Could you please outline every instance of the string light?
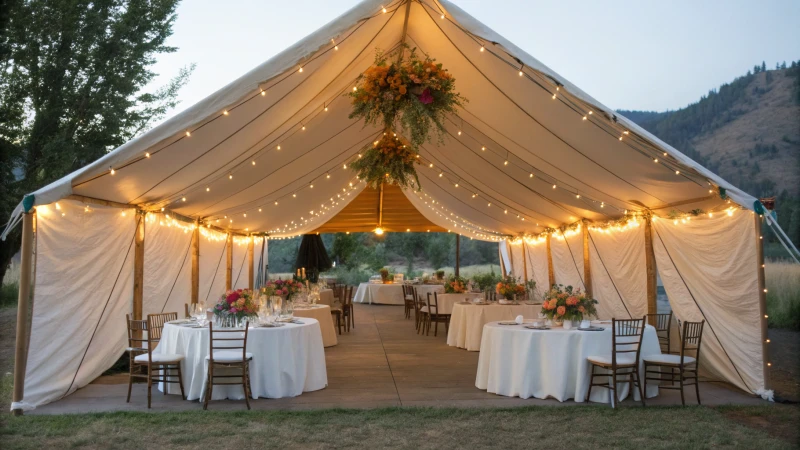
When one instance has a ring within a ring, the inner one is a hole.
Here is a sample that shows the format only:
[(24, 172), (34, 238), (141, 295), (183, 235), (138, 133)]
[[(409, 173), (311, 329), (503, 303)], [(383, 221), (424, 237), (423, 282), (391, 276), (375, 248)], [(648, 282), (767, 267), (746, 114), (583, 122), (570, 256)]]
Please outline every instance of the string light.
[(301, 73), (303, 72), (303, 67), (300, 67), (298, 72)]
[(252, 162), (253, 167), (254, 166), (256, 165), (256, 161), (254, 159)]
[(262, 88), (260, 92), (261, 96), (265, 96), (266, 94), (266, 90), (265, 92)]
[(482, 52), (486, 51), (485, 50), (484, 46), (481, 46), (479, 51)]
[(223, 115), (228, 116), (229, 114), (228, 110), (224, 110), (223, 113)]
[(278, 144), (276, 148), (278, 151), (281, 150), (281, 146), (279, 145)]
[(185, 134), (187, 137), (190, 137), (191, 135), (190, 131), (187, 130)]
[(151, 156), (149, 152), (146, 152), (145, 155), (146, 158), (150, 158), (150, 156)]
[(233, 176), (232, 174), (229, 174), (229, 179), (232, 180)]

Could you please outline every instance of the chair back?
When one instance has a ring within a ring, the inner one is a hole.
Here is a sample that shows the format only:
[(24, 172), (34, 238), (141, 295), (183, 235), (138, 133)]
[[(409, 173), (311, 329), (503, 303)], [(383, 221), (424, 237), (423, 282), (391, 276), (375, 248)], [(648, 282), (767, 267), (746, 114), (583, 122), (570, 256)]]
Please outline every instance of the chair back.
[(341, 296), (340, 301), (343, 306), (352, 306), (352, 298), (353, 286), (342, 285), (341, 292)]
[(672, 319), (672, 312), (665, 314), (647, 314), (647, 322), (655, 327), (662, 353), (670, 354), (670, 334)]
[(612, 318), (612, 367), (616, 368), (618, 354), (624, 354), (635, 353), (635, 364), (638, 366), (640, 355), (641, 344), (646, 323), (646, 315), (641, 319), (626, 319), (620, 320)]
[(157, 343), (161, 338), (163, 328), (165, 323), (173, 320), (177, 320), (178, 316), (177, 312), (169, 312), (171, 313), (150, 314), (147, 316), (148, 336), (148, 341)]
[(416, 286), (410, 285), (408, 288), (413, 298), (413, 302), (415, 313), (416, 314), (420, 313), (419, 312), (420, 307), (422, 306), (419, 299), (417, 291)]
[(132, 349), (136, 350), (147, 351), (148, 345), (148, 337), (143, 337), (147, 332), (147, 320), (137, 320), (131, 319), (129, 314), (126, 314), (126, 319), (128, 335), (128, 346)]
[(244, 330), (240, 329), (219, 328), (215, 330), (212, 322), (209, 322), (209, 356), (210, 364), (214, 364), (214, 354), (215, 350), (242, 350), (242, 361), (246, 361), (246, 348), (248, 335), (249, 321), (245, 321)]
[[(427, 292), (427, 303), (428, 313), (433, 316), (438, 315), (438, 296), (436, 292)], [(431, 302), (431, 294), (433, 294), (433, 302)]]
[(700, 354), (700, 349), (705, 319), (699, 322), (688, 322), (690, 321), (683, 322), (682, 339), (681, 351), (680, 355), (681, 359), (681, 364), (684, 364), (684, 357), (687, 351), (695, 353), (695, 359), (699, 364)]

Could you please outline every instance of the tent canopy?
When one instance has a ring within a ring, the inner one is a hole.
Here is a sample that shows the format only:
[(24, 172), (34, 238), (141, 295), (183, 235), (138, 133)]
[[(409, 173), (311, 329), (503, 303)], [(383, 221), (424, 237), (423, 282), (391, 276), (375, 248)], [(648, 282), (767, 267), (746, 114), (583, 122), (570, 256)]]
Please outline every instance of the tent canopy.
[(117, 202), (152, 211), (164, 209), (239, 233), (263, 232), (279, 238), (325, 229), (324, 225), (365, 188), (346, 165), (382, 131), (348, 118), (351, 108), (346, 94), (358, 78), (373, 62), (376, 50), (392, 51), (404, 42), (442, 63), (456, 78), (457, 90), (469, 100), (457, 116), (448, 117), (444, 145), (426, 144), (421, 147), (422, 164), (418, 168), (422, 191), (404, 190), (406, 198), (434, 225), (482, 240), (501, 240), (510, 236), (531, 235), (584, 219), (595, 221), (615, 220), (628, 212), (648, 209), (660, 213), (730, 207), (720, 189), (741, 206), (752, 208), (752, 198), (594, 99), (448, 1), (396, 1), (386, 5), (375, 0), (366, 0), (309, 36), (178, 115), (115, 150), (99, 160), (35, 192), (35, 205), (45, 205), (71, 195)]

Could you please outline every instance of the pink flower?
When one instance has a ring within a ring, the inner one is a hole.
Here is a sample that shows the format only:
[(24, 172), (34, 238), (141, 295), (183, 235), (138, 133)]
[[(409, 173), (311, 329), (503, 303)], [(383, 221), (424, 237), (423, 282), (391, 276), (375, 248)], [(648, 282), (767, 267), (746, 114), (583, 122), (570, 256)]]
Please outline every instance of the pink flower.
[(235, 291), (234, 291), (227, 295), (226, 300), (229, 304), (234, 302), (235, 301), (239, 298), (239, 293)]
[(434, 99), (429, 88), (426, 88), (418, 98), (419, 98), (420, 102), (427, 105), (427, 104), (433, 103)]
[(289, 291), (287, 288), (283, 288), (282, 290), (282, 294), (284, 295), (288, 295)]
[(238, 311), (235, 307), (230, 309), (230, 313), (234, 314), (238, 312)]

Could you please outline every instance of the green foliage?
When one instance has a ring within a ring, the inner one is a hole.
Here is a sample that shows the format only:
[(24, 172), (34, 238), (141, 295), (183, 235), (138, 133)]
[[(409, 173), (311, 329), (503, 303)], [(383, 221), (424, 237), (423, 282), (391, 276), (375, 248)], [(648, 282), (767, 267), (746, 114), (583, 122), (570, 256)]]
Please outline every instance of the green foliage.
[(502, 276), (500, 274), (496, 274), (492, 271), (487, 273), (473, 275), (472, 279), (479, 287), (481, 291), (488, 289), (493, 288), (502, 280)]
[(332, 258), (340, 264), (347, 265), (356, 251), (359, 245), (355, 235), (347, 233), (335, 233), (330, 254)]
[(418, 161), (416, 151), (409, 148), (395, 137), (383, 137), (377, 144), (370, 143), (358, 159), (350, 163), (350, 169), (357, 174), (359, 179), (364, 181), (369, 186), (377, 190), (382, 183), (391, 184), (406, 188), (413, 187), (419, 189), (420, 183), (414, 166)]
[[(166, 45), (166, 39), (172, 34), (178, 0), (119, 0), (93, 1), (13, 0), (0, 7), (0, 26), (5, 25), (0, 40), (0, 197), (0, 216), (6, 217), (25, 193), (33, 191), (99, 158), (148, 128), (176, 104), (177, 92), (187, 81), (193, 67), (183, 70), (165, 86), (151, 93), (141, 91), (157, 76), (151, 69), (158, 54), (175, 52), (175, 48)], [(19, 247), (19, 231), (0, 244), (0, 277), (5, 270), (11, 256)]]
[(12, 283), (3, 284), (0, 288), (0, 308), (12, 307), (16, 307), (18, 303), (18, 285), (17, 281)]

